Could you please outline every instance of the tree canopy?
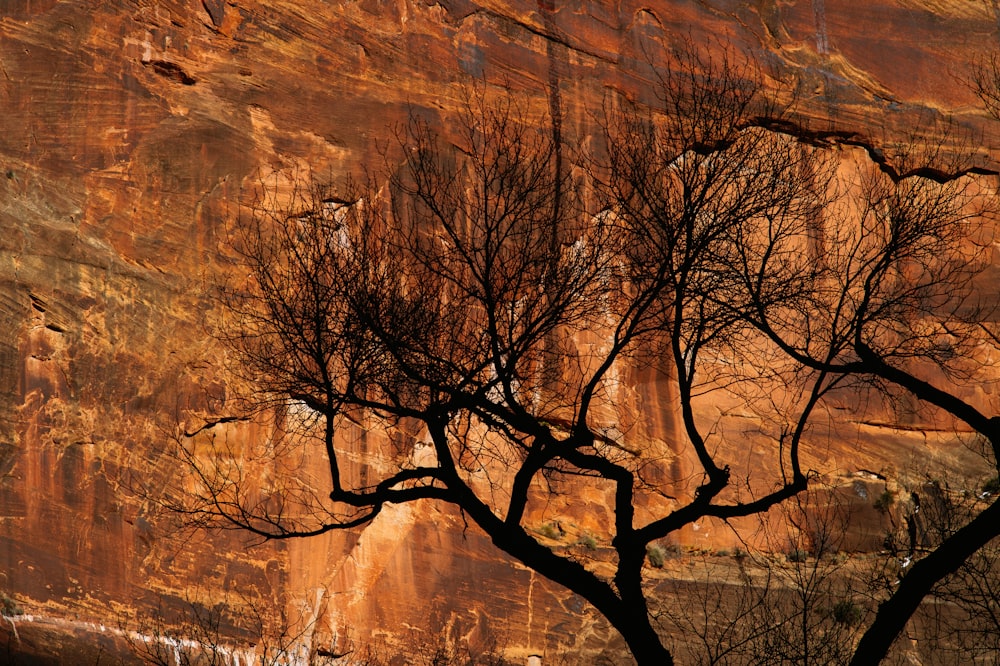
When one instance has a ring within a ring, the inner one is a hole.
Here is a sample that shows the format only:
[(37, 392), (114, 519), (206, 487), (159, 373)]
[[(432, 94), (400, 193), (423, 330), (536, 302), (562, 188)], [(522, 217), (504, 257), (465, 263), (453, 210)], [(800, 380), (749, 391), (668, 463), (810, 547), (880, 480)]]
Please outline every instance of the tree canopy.
[[(336, 189), (310, 184), (290, 194), (266, 189), (242, 217), (234, 243), (242, 278), (221, 290), (226, 312), (220, 335), (250, 391), (243, 408), (279, 414), (267, 448), (276, 466), (269, 488), (253, 486), (238, 460), (182, 446), (181, 452), (196, 480), (182, 510), (210, 524), (244, 529), (268, 539), (306, 536), (363, 525), (392, 503), (428, 500), (454, 504), (505, 553), (588, 600), (621, 634), (639, 664), (672, 664), (648, 574), (655, 549), (698, 521), (754, 518), (797, 502), (819, 479), (802, 461), (816, 426), (830, 419), (826, 401), (833, 394), (908, 396), (980, 435), (990, 466), (1000, 459), (1000, 418), (985, 401), (971, 402), (960, 387), (987, 380), (998, 338), (991, 304), (975, 282), (990, 260), (992, 199), (928, 134), (883, 147), (883, 160), (852, 160), (817, 133), (790, 133), (794, 118), (767, 90), (758, 66), (731, 55), (706, 57), (691, 49), (658, 72), (659, 108), (646, 109), (609, 97), (593, 154), (569, 154), (526, 98), (471, 86), (464, 114), (447, 141), (415, 112), (397, 134), (399, 153), (365, 181)], [(881, 661), (923, 599), (1000, 532), (997, 504), (984, 498), (967, 518), (923, 549), (896, 585), (875, 596), (877, 610), (848, 641), (855, 665)], [(610, 518), (595, 538), (608, 545), (612, 573), (550, 543), (527, 522), (534, 499), (553, 491), (572, 506), (575, 487), (596, 483), (607, 490)], [(753, 476), (721, 452), (714, 424), (698, 417), (697, 406), (721, 394), (736, 396), (768, 425), (754, 436), (768, 440), (767, 461)], [(400, 448), (392, 466), (367, 467), (363, 476), (338, 439), (341, 429), (374, 425), (410, 434), (424, 449)], [(676, 401), (640, 407), (635, 423), (625, 424), (623, 377), (634, 369), (669, 378)], [(303, 484), (278, 459), (315, 445), (326, 455), (326, 488)], [(664, 411), (679, 424), (672, 450), (651, 445), (647, 433)], [(676, 468), (683, 460), (690, 485), (678, 488)]]

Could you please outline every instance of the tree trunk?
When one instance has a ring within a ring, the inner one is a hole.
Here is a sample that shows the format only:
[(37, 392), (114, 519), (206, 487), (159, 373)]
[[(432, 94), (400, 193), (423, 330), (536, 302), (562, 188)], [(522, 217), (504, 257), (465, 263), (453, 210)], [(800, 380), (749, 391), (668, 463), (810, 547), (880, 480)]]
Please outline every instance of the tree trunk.
[(660, 638), (650, 623), (648, 617), (640, 621), (636, 617), (634, 621), (625, 620), (625, 626), (617, 622), (613, 623), (623, 636), (638, 666), (673, 666), (674, 662), (671, 653), (662, 643)]
[(910, 571), (900, 582), (894, 594), (880, 605), (874, 621), (865, 632), (858, 644), (851, 662), (851, 666), (868, 666), (880, 663), (886, 656), (890, 648), (909, 620), (936, 583), (953, 573), (974, 553), (1000, 533), (1000, 501), (995, 501), (992, 505), (942, 543), (938, 548), (914, 565)]

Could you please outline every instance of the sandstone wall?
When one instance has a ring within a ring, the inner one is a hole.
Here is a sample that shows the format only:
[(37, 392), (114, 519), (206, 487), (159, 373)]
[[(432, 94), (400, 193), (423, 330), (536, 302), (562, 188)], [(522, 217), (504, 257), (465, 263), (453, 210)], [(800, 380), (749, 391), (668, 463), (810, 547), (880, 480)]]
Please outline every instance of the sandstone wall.
[[(212, 409), (226, 394), (221, 353), (207, 332), (214, 306), (209, 287), (226, 267), (223, 248), (238, 205), (260, 177), (276, 169), (342, 177), (379, 160), (378, 144), (411, 107), (432, 120), (453, 117), (469, 76), (507, 82), (558, 112), (565, 136), (584, 143), (596, 132), (591, 114), (611, 89), (644, 101), (652, 98), (643, 48), (658, 39), (731, 40), (795, 85), (801, 110), (815, 130), (842, 129), (874, 142), (943, 114), (995, 146), (998, 134), (961, 81), (973, 60), (996, 46), (1000, 14), (992, 4), (974, 0), (731, 0), (516, 2), (485, 0), (327, 2), (190, 0), (73, 2), (10, 0), (0, 12), (0, 421), (0, 589), (38, 616), (115, 624), (120, 613), (182, 605), (186, 596), (253, 587), (289, 608), (323, 614), (318, 640), (362, 643), (379, 636), (397, 647), (448, 626), (457, 635), (494, 630), (525, 655), (571, 647), (613, 655), (622, 647), (575, 597), (498, 556), (487, 541), (453, 514), (431, 506), (394, 509), (361, 533), (246, 549), (238, 534), (178, 536), (133, 492), (144, 483), (158, 485), (173, 472), (161, 453), (188, 409)], [(882, 468), (932, 452), (960, 470), (973, 463), (945, 437), (900, 432), (875, 424), (864, 459), (834, 442), (815, 462), (833, 473)], [(652, 403), (669, 388), (635, 377)], [(667, 441), (673, 429), (668, 418), (651, 437)], [(994, 155), (982, 147), (978, 159), (992, 169)]]

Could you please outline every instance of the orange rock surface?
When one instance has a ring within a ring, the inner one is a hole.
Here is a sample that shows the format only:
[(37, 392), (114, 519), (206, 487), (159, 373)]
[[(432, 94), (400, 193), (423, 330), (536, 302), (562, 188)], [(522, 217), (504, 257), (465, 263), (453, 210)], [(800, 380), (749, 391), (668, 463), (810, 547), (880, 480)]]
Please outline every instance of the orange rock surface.
[[(65, 641), (86, 627), (117, 627), (119, 619), (250, 588), (311, 627), (314, 648), (384, 643), (390, 651), (433, 641), (442, 630), (454, 637), (501, 636), (512, 655), (567, 653), (617, 660), (624, 646), (580, 599), (501, 556), (483, 536), (452, 512), (430, 505), (392, 508), (359, 532), (248, 548), (241, 534), (177, 533), (134, 492), (145, 485), (161, 486), (173, 471), (164, 452), (188, 410), (211, 410), (226, 394), (223, 354), (206, 324), (216, 310), (210, 287), (224, 270), (227, 232), (245, 195), (274, 170), (343, 178), (381, 160), (378, 146), (410, 109), (435, 122), (453, 119), (470, 76), (502, 82), (559, 112), (565, 138), (584, 143), (599, 131), (592, 115), (610, 89), (649, 102), (653, 100), (644, 48), (658, 40), (728, 41), (754, 54), (776, 77), (792, 82), (800, 113), (811, 130), (842, 130), (874, 143), (945, 115), (982, 141), (977, 160), (992, 170), (998, 131), (961, 80), (996, 41), (1000, 15), (993, 4), (975, 0), (730, 0), (520, 2), (503, 0), (359, 0), (355, 1), (143, 0), (94, 3), (12, 0), (0, 15), (0, 326), (0, 582), (0, 589), (35, 616), (66, 622)], [(975, 468), (969, 452), (933, 424), (915, 418), (901, 431), (890, 415), (811, 453), (810, 466), (840, 480), (862, 469), (900, 473), (935, 458), (959, 476)], [(57, 638), (32, 642), (30, 620), (0, 621), (8, 648), (74, 659)], [(670, 383), (636, 376), (637, 406), (669, 403)], [(730, 545), (732, 534), (708, 525), (684, 536), (692, 546)], [(716, 405), (721, 429), (736, 438), (749, 428), (733, 406)], [(667, 447), (677, 437), (667, 416), (645, 435)], [(584, 530), (601, 510), (602, 490), (594, 489), (591, 511), (578, 515), (572, 529)], [(252, 429), (232, 428), (233, 437), (253, 437)]]

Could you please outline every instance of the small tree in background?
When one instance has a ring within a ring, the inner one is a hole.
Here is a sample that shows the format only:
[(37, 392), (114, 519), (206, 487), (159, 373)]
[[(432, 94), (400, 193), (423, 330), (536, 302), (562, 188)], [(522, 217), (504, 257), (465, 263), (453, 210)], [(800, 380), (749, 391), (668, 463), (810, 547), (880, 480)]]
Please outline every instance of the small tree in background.
[[(283, 666), (300, 661), (303, 657), (303, 641), (311, 632), (315, 619), (303, 616), (290, 618), (283, 609), (275, 609), (272, 602), (256, 591), (248, 594), (227, 593), (222, 600), (207, 604), (190, 598), (170, 609), (162, 598), (154, 613), (124, 612), (119, 619), (119, 629), (132, 655), (147, 666), (226, 666), (237, 663), (253, 666)], [(332, 657), (313, 655), (309, 663), (318, 666), (331, 666), (335, 663)]]

